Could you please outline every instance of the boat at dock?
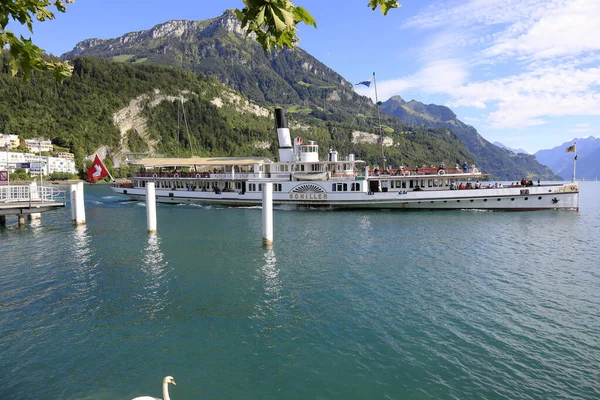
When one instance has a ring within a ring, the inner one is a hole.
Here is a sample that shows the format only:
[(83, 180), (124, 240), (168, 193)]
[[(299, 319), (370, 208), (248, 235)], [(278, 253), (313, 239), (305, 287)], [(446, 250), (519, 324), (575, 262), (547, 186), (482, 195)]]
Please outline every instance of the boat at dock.
[(275, 162), (267, 158), (246, 157), (180, 158), (144, 158), (129, 163), (137, 170), (130, 182), (112, 182), (112, 189), (116, 193), (128, 196), (131, 200), (145, 200), (147, 182), (154, 182), (157, 202), (173, 204), (206, 204), (230, 206), (254, 206), (262, 204), (262, 186), (266, 183), (273, 183), (273, 204), (279, 207), (341, 209), (396, 209), (447, 210), (466, 209), (511, 211), (548, 210), (579, 210), (579, 188), (577, 183), (530, 184), (513, 184), (504, 186), (483, 181), (489, 176), (476, 168), (448, 168), (444, 166), (425, 168), (372, 169), (352, 154), (341, 160), (336, 151), (329, 150), (326, 160), (319, 160), (319, 146), (313, 141), (303, 142), (302, 138), (291, 139), (286, 116), (280, 108), (275, 113), (279, 145), (279, 160)]

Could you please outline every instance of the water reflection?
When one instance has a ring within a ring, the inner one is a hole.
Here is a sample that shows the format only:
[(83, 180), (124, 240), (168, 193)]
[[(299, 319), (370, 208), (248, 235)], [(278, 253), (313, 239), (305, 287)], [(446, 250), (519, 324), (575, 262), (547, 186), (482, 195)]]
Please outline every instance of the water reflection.
[(257, 272), (258, 272), (258, 279), (263, 280), (264, 294), (257, 302), (256, 306), (257, 318), (264, 318), (265, 314), (274, 312), (281, 298), (281, 293), (282, 283), (280, 277), (280, 270), (277, 265), (277, 259), (274, 251), (272, 248), (266, 250), (264, 254), (264, 263)]
[(168, 282), (166, 268), (167, 264), (164, 254), (161, 250), (161, 238), (157, 235), (149, 235), (144, 251), (141, 270), (147, 277), (141, 296), (146, 301), (146, 309), (151, 319), (155, 318), (157, 314), (164, 310), (167, 304), (167, 297), (168, 291), (167, 284)]
[[(78, 297), (83, 301), (88, 302), (94, 297), (94, 292), (98, 286), (96, 266), (92, 261), (93, 253), (90, 235), (86, 225), (78, 225), (70, 233), (72, 253), (70, 263), (76, 276), (74, 287), (78, 293)], [(86, 307), (90, 312), (89, 307)]]

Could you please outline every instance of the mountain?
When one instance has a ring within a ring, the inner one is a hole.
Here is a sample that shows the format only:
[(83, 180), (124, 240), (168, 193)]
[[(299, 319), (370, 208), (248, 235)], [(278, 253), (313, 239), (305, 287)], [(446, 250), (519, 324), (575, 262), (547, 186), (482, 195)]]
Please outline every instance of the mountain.
[[(495, 179), (504, 180), (513, 180), (517, 177), (528, 177), (532, 179), (555, 180), (559, 178), (547, 167), (539, 163), (532, 154), (516, 154), (509, 150), (500, 148), (484, 139), (475, 128), (460, 121), (448, 107), (431, 104), (427, 105), (414, 100), (406, 102), (399, 96), (394, 96), (381, 105), (381, 110), (387, 114), (394, 116), (411, 125), (420, 125), (432, 127), (443, 127), (451, 130), (474, 156), (476, 164), (484, 171), (492, 173)], [(462, 160), (455, 160), (460, 164)]]
[(239, 21), (232, 10), (226, 10), (222, 16), (202, 21), (169, 21), (144, 31), (129, 33), (115, 39), (87, 39), (77, 44), (73, 50), (62, 55), (61, 59), (69, 59), (78, 56), (89, 56), (122, 62), (167, 65), (214, 77), (235, 90), (260, 103), (286, 105), (304, 108), (309, 102), (312, 109), (329, 107), (329, 103), (337, 103), (336, 111), (340, 111), (340, 105), (349, 105), (351, 113), (356, 113), (356, 103), (360, 97), (353, 91), (353, 86), (332, 70), (301, 49), (265, 52), (255, 40), (246, 40)]
[(496, 141), (497, 142), (493, 142), (494, 145), (501, 148), (506, 149), (516, 154), (521, 154), (519, 153), (527, 154), (531, 154), (525, 150), (521, 148), (516, 149), (508, 147), (501, 143)]
[[(76, 163), (82, 174), (88, 165), (87, 156), (99, 152), (114, 176), (127, 175), (127, 167), (115, 172), (112, 167), (122, 166), (127, 152), (161, 153), (171, 156), (259, 156), (276, 158), (277, 142), (271, 107), (254, 102), (214, 78), (177, 68), (146, 63), (126, 63), (83, 57), (72, 58), (74, 74), (62, 84), (57, 84), (50, 73), (38, 73), (27, 83), (11, 76), (10, 58), (7, 51), (0, 53), (0, 132), (20, 135), (22, 139), (37, 137), (50, 138), (54, 145), (75, 154)], [(291, 134), (318, 141), (323, 157), (330, 148), (340, 150), (347, 147), (341, 154), (354, 153), (357, 158), (373, 163), (381, 163), (381, 144), (377, 144), (376, 128), (374, 108), (365, 107), (362, 116), (355, 120), (341, 116), (336, 119), (320, 119), (310, 114), (294, 113), (289, 114)], [(383, 119), (386, 131), (386, 155), (390, 163), (397, 164), (401, 158), (410, 164), (430, 163), (434, 159), (449, 157), (473, 158), (456, 137), (442, 128), (410, 127), (392, 117)], [(361, 136), (376, 139), (370, 144), (356, 138)]]
[[(149, 65), (163, 65), (214, 78), (242, 94), (239, 95), (265, 107), (283, 106), (301, 129), (298, 134), (318, 141), (322, 149), (335, 148), (342, 154), (353, 153), (372, 164), (419, 165), (436, 163), (442, 159), (452, 160), (459, 158), (472, 162), (474, 158), (455, 135), (444, 128), (412, 127), (393, 117), (383, 116), (381, 121), (384, 139), (378, 143), (379, 125), (376, 107), (369, 98), (358, 95), (344, 78), (300, 48), (266, 53), (254, 40), (246, 40), (239, 21), (230, 9), (221, 16), (203, 21), (169, 21), (145, 31), (129, 33), (114, 39), (89, 39), (78, 43), (72, 51), (64, 54), (62, 59), (81, 59), (85, 57), (102, 58), (133, 67)], [(382, 156), (382, 145), (385, 149)]]
[(566, 148), (576, 142), (577, 158), (576, 174), (578, 179), (595, 180), (600, 173), (600, 139), (591, 136), (587, 138), (574, 138), (573, 140), (553, 148), (536, 152), (535, 156), (539, 162), (544, 164), (551, 168), (556, 174), (567, 180), (572, 179), (573, 169), (573, 161), (574, 153), (566, 153)]

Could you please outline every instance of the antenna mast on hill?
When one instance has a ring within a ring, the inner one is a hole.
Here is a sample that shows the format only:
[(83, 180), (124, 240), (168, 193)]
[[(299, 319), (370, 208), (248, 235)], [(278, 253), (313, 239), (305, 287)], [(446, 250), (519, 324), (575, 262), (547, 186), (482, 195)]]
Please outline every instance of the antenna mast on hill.
[(373, 72), (373, 79), (375, 94), (376, 100), (376, 104), (378, 116), (379, 134), (379, 139), (381, 143), (382, 160), (383, 162), (381, 169), (382, 171), (386, 169), (386, 161), (384, 153), (384, 147), (382, 131), (381, 124), (381, 120), (380, 113), (379, 104), (376, 85), (375, 72)]
[(187, 132), (188, 136), (188, 139), (190, 147), (191, 155), (194, 156), (193, 147), (190, 133), (189, 126), (185, 113), (185, 109), (184, 105), (183, 96), (180, 96), (180, 100), (181, 104), (183, 117)]

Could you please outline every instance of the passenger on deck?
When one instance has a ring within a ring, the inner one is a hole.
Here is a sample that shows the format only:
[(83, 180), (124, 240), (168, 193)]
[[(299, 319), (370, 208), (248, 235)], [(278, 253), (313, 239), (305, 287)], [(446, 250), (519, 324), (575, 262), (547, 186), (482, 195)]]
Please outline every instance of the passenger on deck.
[(458, 189), (460, 190), (464, 190), (465, 188), (465, 187), (464, 183), (461, 182)]
[(465, 161), (462, 168), (463, 168), (463, 172), (466, 173), (468, 172), (469, 168), (469, 164)]

